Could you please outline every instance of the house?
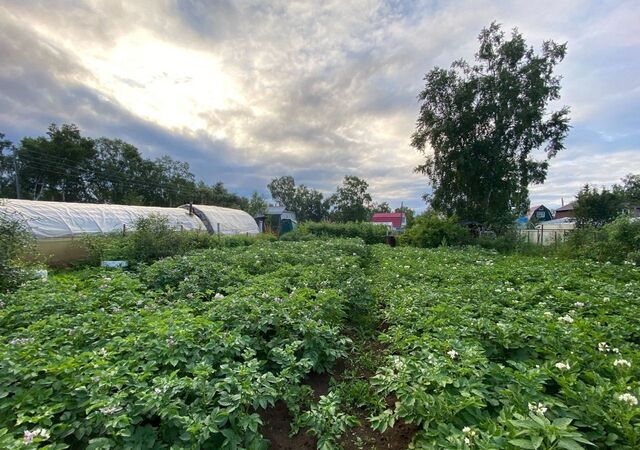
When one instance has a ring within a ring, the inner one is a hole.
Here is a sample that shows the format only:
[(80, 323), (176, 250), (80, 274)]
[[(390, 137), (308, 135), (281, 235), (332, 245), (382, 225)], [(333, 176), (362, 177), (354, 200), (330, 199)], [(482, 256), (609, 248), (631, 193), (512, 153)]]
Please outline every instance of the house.
[(553, 215), (551, 211), (543, 205), (536, 205), (531, 207), (528, 211), (526, 215), (529, 221), (538, 222), (548, 221), (553, 219)]
[(554, 219), (570, 218), (574, 218), (575, 216), (575, 207), (577, 202), (575, 201), (574, 201), (560, 207), (560, 208), (556, 209), (555, 215)]
[(406, 215), (401, 212), (399, 213), (374, 213), (371, 220), (372, 223), (383, 224), (395, 230), (403, 230), (406, 226)]

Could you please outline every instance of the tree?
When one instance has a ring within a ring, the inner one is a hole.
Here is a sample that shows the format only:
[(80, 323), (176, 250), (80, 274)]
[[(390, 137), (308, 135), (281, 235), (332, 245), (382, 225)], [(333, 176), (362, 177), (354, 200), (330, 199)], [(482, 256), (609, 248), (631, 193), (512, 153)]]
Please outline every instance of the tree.
[(265, 214), (268, 207), (267, 203), (263, 197), (257, 191), (253, 191), (251, 198), (249, 199), (248, 212), (250, 215), (254, 217), (261, 214)]
[(24, 137), (14, 153), (20, 186), (24, 197), (36, 200), (87, 201), (91, 201), (91, 195), (89, 191), (90, 175), (96, 152), (94, 142), (91, 138), (82, 137), (79, 128), (72, 124), (65, 124), (59, 127), (52, 123), (48, 128), (47, 135), (35, 138)]
[(7, 155), (8, 151), (12, 150), (13, 146), (12, 142), (6, 139), (4, 134), (0, 132), (0, 197), (12, 195), (15, 193), (15, 186), (13, 178), (14, 178), (13, 155)]
[(273, 179), (267, 186), (273, 199), (279, 204), (288, 210), (294, 212), (299, 222), (310, 221), (319, 221), (327, 217), (329, 206), (322, 193), (314, 189), (309, 188), (304, 185), (295, 186), (295, 179), (291, 176), (284, 176)]
[[(560, 98), (560, 77), (553, 74), (554, 68), (565, 57), (566, 45), (548, 41), (544, 42), (541, 53), (537, 55), (515, 28), (507, 40), (498, 23), (493, 23), (480, 33), (475, 66), (461, 60), (453, 62), (450, 69), (434, 68), (425, 75), (426, 86), (417, 98), (422, 102), (415, 132), (412, 137), (412, 145), (425, 156), (425, 163), (417, 167), (416, 171), (425, 174), (433, 185), (433, 194), (429, 196), (432, 207), (439, 212), (492, 225), (504, 224), (529, 209), (528, 186), (545, 182), (548, 161), (564, 148), (563, 142), (569, 130), (569, 109), (565, 107), (551, 113), (547, 111), (548, 103)], [(531, 153), (542, 149), (543, 159), (535, 159)]]
[(294, 205), (295, 193), (295, 182), (293, 176), (284, 176), (273, 179), (267, 186), (274, 201), (286, 208), (291, 210)]
[(407, 206), (403, 206), (399, 208), (396, 208), (394, 212), (399, 213), (401, 212), (405, 214), (406, 220), (406, 227), (408, 228), (412, 226), (414, 222), (415, 215), (415, 211)]
[(381, 203), (376, 205), (374, 204), (372, 208), (373, 213), (374, 212), (387, 213), (391, 213), (391, 209), (388, 203), (389, 202), (383, 202)]
[(345, 222), (352, 221), (357, 222), (369, 220), (372, 198), (368, 191), (368, 182), (355, 176), (345, 176), (342, 185), (337, 187), (337, 192), (330, 197), (330, 202), (333, 206), (332, 217), (339, 222)]
[(625, 201), (630, 203), (632, 207), (640, 205), (640, 174), (627, 174), (622, 180), (622, 185), (620, 186), (614, 185), (614, 191), (619, 190), (621, 194)]
[(309, 221), (320, 221), (324, 219), (328, 216), (329, 205), (324, 199), (323, 194), (317, 190), (308, 188), (304, 185), (299, 185), (295, 191), (294, 204), (292, 209), (296, 214), (297, 218), (300, 222)]
[(611, 191), (603, 188), (600, 192), (597, 188), (592, 187), (587, 184), (581, 190), (578, 194), (574, 210), (578, 226), (582, 226), (589, 225), (599, 227), (615, 219), (622, 212), (624, 199), (622, 195), (615, 188)]
[(150, 188), (148, 176), (144, 171), (144, 160), (139, 151), (136, 147), (119, 139), (100, 138), (95, 140), (96, 155), (90, 178), (90, 189), (93, 200), (99, 203), (130, 204), (143, 204)]

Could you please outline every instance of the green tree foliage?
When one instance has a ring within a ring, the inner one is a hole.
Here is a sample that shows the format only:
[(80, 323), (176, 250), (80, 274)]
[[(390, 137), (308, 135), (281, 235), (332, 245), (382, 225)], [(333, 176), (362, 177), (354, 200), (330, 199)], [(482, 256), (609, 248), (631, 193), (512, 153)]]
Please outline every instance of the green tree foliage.
[[(455, 61), (449, 69), (435, 68), (425, 75), (426, 86), (418, 96), (422, 103), (415, 132), (412, 137), (412, 145), (427, 157), (424, 163), (415, 170), (425, 174), (433, 185), (433, 194), (429, 197), (433, 208), (448, 215), (457, 214), (460, 218), (490, 224), (499, 224), (509, 222), (514, 214), (523, 214), (529, 206), (528, 185), (545, 182), (549, 159), (564, 148), (563, 142), (568, 132), (569, 110), (566, 106), (554, 112), (547, 112), (547, 103), (560, 99), (560, 77), (554, 74), (554, 68), (565, 57), (566, 45), (548, 41), (543, 44), (541, 53), (537, 54), (528, 46), (520, 33), (514, 29), (509, 40), (498, 24), (493, 23), (479, 34), (480, 47), (473, 65), (463, 60)], [(531, 153), (541, 149), (546, 157), (540, 160), (534, 158)]]
[(48, 129), (46, 135), (34, 138), (28, 137), (23, 138), (20, 144), (15, 150), (21, 194), (23, 198), (35, 200), (80, 201), (91, 201), (90, 185), (92, 168), (96, 155), (95, 145), (92, 139), (81, 136), (80, 130), (75, 125), (65, 124), (60, 127), (52, 123)]
[(29, 256), (33, 256), (35, 248), (34, 243), (34, 239), (25, 224), (14, 217), (12, 217), (0, 210), (0, 292), (3, 292), (14, 289), (29, 278), (25, 257)]
[(366, 181), (355, 176), (345, 176), (342, 185), (337, 187), (336, 193), (331, 196), (329, 200), (333, 208), (332, 215), (333, 219), (339, 222), (359, 222), (369, 220), (372, 206), (372, 198), (368, 191), (369, 184)]
[(5, 138), (4, 134), (0, 132), (0, 197), (5, 197), (12, 194), (9, 194), (10, 185), (9, 178), (13, 172), (13, 156), (8, 154), (12, 147), (12, 142)]
[(0, 134), (0, 194), (9, 197), (17, 197), (16, 177), (20, 188), (21, 197), (34, 200), (68, 201), (165, 206), (176, 206), (192, 202), (248, 210), (249, 200), (228, 191), (221, 181), (210, 186), (202, 181), (197, 182), (187, 163), (163, 156), (154, 160), (144, 158), (136, 147), (121, 140), (104, 138), (93, 139), (82, 136), (80, 130), (74, 124), (65, 124), (59, 127), (52, 123), (46, 135), (34, 138), (24, 137), (16, 148)]
[(283, 176), (273, 179), (267, 186), (273, 199), (288, 210), (294, 212), (299, 222), (310, 221), (319, 221), (327, 217), (329, 206), (322, 193), (316, 190), (303, 185), (296, 186), (293, 176)]
[(391, 213), (391, 209), (388, 203), (389, 202), (383, 202), (381, 203), (373, 206), (372, 211), (373, 212), (387, 213)]
[(640, 205), (640, 174), (627, 174), (622, 180), (622, 185), (619, 186), (615, 185), (613, 190), (619, 191), (623, 198), (625, 202), (626, 202), (633, 206), (637, 206)]
[(249, 200), (248, 213), (254, 217), (260, 214), (264, 214), (267, 210), (268, 206), (265, 200), (257, 191), (253, 191), (251, 198)]
[(295, 181), (292, 176), (281, 176), (281, 177), (273, 179), (267, 186), (274, 201), (286, 208), (290, 210), (294, 207), (296, 190)]
[(610, 190), (604, 188), (600, 190), (587, 184), (582, 189), (578, 194), (574, 211), (576, 216), (576, 221), (579, 227), (589, 225), (599, 227), (615, 219), (623, 210), (624, 197), (618, 188)]
[(407, 228), (411, 227), (413, 225), (415, 216), (415, 211), (412, 209), (406, 206), (401, 206), (403, 207), (397, 208), (393, 211), (397, 213), (403, 212), (405, 214), (407, 225), (406, 223)]
[(440, 218), (436, 213), (426, 213), (416, 218), (412, 227), (407, 231), (403, 237), (403, 241), (411, 245), (418, 247), (431, 248), (438, 247), (442, 245), (462, 245), (470, 242), (471, 236), (468, 229), (458, 224), (458, 220), (454, 215), (447, 218)]

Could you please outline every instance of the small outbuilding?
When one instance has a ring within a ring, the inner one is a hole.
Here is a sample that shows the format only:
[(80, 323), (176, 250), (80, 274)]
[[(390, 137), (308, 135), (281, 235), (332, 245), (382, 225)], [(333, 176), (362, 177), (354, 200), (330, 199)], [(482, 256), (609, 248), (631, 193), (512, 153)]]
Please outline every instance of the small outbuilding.
[(268, 206), (265, 219), (268, 220), (270, 231), (279, 235), (281, 235), (293, 230), (297, 227), (297, 218), (294, 212), (286, 210), (286, 208), (281, 206)]
[(575, 217), (575, 207), (577, 202), (575, 201), (574, 201), (560, 207), (560, 208), (556, 209), (554, 218), (556, 219), (573, 218)]
[(528, 211), (526, 215), (529, 222), (541, 222), (548, 221), (553, 219), (553, 215), (550, 209), (543, 205), (536, 205), (531, 207)]

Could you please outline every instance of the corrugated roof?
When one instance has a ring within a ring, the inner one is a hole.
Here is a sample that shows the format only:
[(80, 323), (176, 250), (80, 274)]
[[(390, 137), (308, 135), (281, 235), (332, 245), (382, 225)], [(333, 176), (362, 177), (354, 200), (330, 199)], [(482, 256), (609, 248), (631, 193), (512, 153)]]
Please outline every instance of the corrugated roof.
[(574, 201), (560, 207), (556, 209), (556, 212), (561, 211), (570, 211), (574, 210), (576, 205), (576, 201)]
[(402, 218), (404, 213), (374, 213), (372, 217), (375, 218)]

